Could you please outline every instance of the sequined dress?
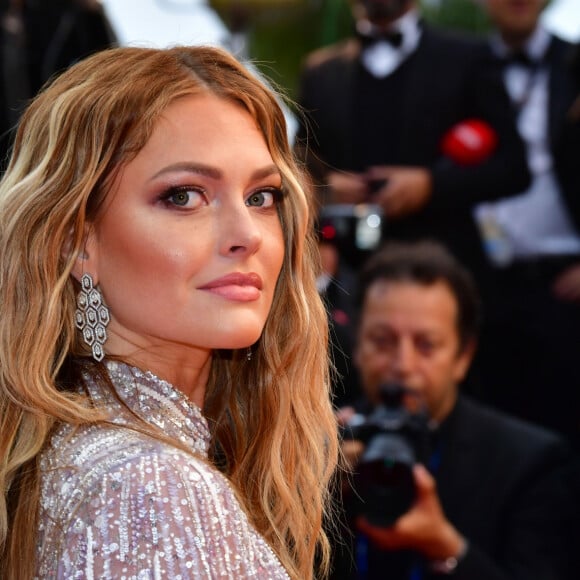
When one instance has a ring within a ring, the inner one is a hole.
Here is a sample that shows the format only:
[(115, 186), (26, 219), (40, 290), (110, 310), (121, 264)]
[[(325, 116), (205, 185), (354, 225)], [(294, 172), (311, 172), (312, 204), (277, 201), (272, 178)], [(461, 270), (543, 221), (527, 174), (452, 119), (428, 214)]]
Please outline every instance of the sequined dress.
[(207, 457), (209, 430), (201, 411), (180, 392), (154, 375), (120, 363), (107, 361), (107, 367), (118, 394), (132, 411), (195, 451), (198, 457), (127, 427), (137, 422), (110, 392), (89, 378), (89, 393), (97, 404), (110, 409), (114, 426), (85, 426), (75, 429), (67, 424), (59, 428), (41, 459), (41, 499), (36, 578), (44, 580), (69, 578), (131, 580), (231, 578), (289, 579), (288, 575), (269, 546), (251, 525), (225, 477), (202, 459)]

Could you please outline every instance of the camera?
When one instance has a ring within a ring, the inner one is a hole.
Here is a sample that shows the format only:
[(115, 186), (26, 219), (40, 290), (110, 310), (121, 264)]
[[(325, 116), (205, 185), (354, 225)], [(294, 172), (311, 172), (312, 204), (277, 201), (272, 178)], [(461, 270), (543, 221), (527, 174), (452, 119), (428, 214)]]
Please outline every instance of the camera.
[(382, 229), (384, 222), (382, 208), (374, 204), (331, 204), (321, 208), (318, 218), (318, 230), (321, 239), (336, 246), (342, 258), (352, 267), (357, 269), (364, 260), (375, 250), (380, 246)]
[(412, 467), (417, 463), (426, 463), (430, 453), (430, 440), (429, 417), (425, 411), (409, 411), (404, 404), (404, 396), (413, 396), (412, 392), (398, 384), (382, 384), (380, 390), (382, 403), (370, 415), (346, 427), (342, 436), (362, 441), (367, 446), (357, 467), (353, 482), (356, 496), (355, 512), (363, 515), (374, 526), (389, 527), (403, 514), (408, 511), (415, 499), (416, 493)]

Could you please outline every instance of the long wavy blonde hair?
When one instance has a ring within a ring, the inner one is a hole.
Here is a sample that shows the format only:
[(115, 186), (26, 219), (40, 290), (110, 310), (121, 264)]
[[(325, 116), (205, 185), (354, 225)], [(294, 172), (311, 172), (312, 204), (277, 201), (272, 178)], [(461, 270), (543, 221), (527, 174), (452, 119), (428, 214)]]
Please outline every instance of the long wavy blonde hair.
[(0, 457), (0, 577), (28, 580), (34, 573), (35, 547), (39, 500), (38, 456), (55, 426), (62, 421), (77, 424), (101, 421), (100, 413), (60, 384), (59, 375), (70, 361), (88, 354), (73, 325), (75, 283), (70, 275), (76, 255), (81, 251), (86, 222), (93, 221), (118, 170), (144, 147), (160, 114), (178, 97), (207, 93), (238, 103), (254, 116), (288, 191), (279, 209), (285, 240), (285, 257), (271, 311), (251, 363), (241, 364), (239, 353), (214, 355), (204, 410), (215, 426), (211, 454), (232, 482), (252, 522), (276, 552), (293, 579), (312, 578), (318, 562), (323, 573), (328, 564), (328, 543), (322, 527), (329, 504), (329, 488), (337, 458), (336, 427), (329, 396), (326, 315), (314, 284), (318, 260), (307, 194), (287, 141), (286, 124), (274, 94), (225, 51), (207, 47), (178, 47), (170, 49), (120, 48), (99, 53), (74, 66), (46, 87), (27, 109), (20, 122), (9, 166), (0, 187)]

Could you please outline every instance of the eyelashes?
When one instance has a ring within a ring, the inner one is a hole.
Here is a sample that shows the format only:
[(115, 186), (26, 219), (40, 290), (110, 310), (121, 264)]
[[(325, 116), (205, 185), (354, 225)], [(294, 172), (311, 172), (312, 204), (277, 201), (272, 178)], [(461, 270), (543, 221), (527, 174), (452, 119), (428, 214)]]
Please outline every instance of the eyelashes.
[(165, 205), (183, 208), (193, 209), (202, 205), (205, 198), (203, 191), (197, 188), (189, 186), (174, 186), (176, 187), (171, 187), (161, 195), (160, 199)]
[[(159, 199), (162, 203), (168, 207), (173, 207), (185, 209), (194, 209), (210, 203), (204, 190), (193, 186), (185, 185), (183, 186), (172, 186), (162, 193)], [(246, 196), (244, 202), (249, 207), (254, 207), (264, 209), (268, 209), (275, 206), (284, 197), (285, 192), (282, 188), (266, 186), (257, 188)]]
[(261, 188), (250, 194), (246, 199), (246, 205), (254, 207), (269, 208), (276, 205), (281, 199), (283, 195), (283, 192), (281, 188), (265, 187), (267, 188)]

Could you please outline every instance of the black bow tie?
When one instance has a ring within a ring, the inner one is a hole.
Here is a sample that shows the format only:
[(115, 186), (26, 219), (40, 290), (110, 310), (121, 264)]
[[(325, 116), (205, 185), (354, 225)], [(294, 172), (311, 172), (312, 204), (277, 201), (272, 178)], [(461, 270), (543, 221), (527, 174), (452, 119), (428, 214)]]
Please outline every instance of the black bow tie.
[(357, 36), (361, 42), (362, 46), (366, 48), (380, 41), (386, 41), (394, 47), (397, 48), (401, 46), (403, 39), (403, 34), (399, 31), (387, 30), (385, 31), (374, 31), (371, 33), (364, 33), (357, 30)]
[(504, 58), (504, 62), (508, 65), (517, 65), (522, 66), (527, 68), (531, 68), (535, 67), (537, 63), (524, 51), (516, 51), (509, 54)]

